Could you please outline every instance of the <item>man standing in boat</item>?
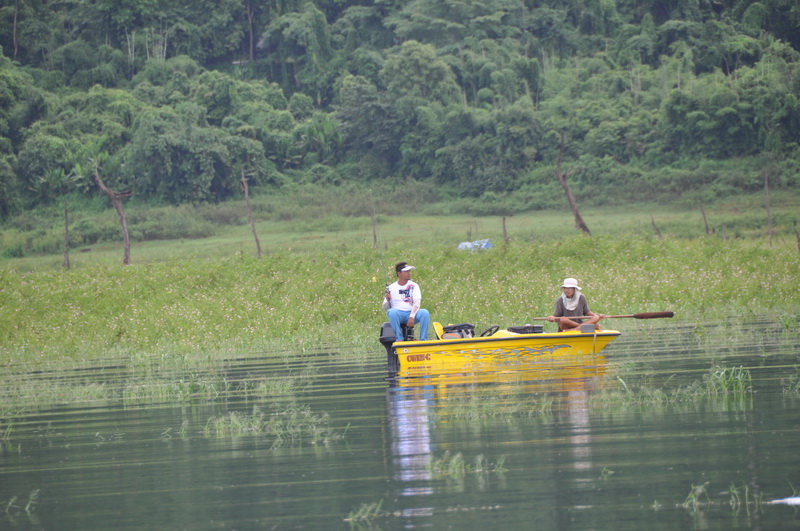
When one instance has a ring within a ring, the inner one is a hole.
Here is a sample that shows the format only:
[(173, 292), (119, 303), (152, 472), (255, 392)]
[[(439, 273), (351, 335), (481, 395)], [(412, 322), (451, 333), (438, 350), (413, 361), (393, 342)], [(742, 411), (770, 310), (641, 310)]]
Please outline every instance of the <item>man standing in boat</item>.
[[(595, 325), (595, 329), (600, 330), (598, 323), (605, 315), (593, 313), (589, 308), (586, 297), (580, 292), (581, 288), (577, 285), (577, 280), (573, 278), (566, 278), (561, 286), (562, 292), (555, 302), (555, 310), (553, 315), (547, 318), (549, 322), (557, 322), (559, 326), (559, 331), (575, 330), (580, 328), (582, 324), (590, 324)], [(590, 318), (584, 323), (582, 319), (573, 319), (577, 316), (589, 316)]]
[(430, 317), (428, 310), (421, 308), (421, 290), (418, 284), (411, 280), (411, 271), (416, 268), (404, 262), (400, 262), (395, 265), (397, 281), (389, 285), (386, 290), (383, 302), (383, 307), (387, 312), (388, 319), (395, 334), (396, 341), (404, 340), (401, 324), (405, 323), (408, 329), (412, 329), (416, 322), (420, 324), (419, 340), (427, 340)]

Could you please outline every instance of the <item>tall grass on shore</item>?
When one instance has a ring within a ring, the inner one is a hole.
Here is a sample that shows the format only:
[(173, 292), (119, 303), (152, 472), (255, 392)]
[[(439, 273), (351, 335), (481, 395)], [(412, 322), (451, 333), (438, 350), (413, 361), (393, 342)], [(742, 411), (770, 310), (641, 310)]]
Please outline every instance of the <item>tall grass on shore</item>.
[[(412, 247), (386, 252), (364, 245), (332, 249), (312, 255), (277, 252), (259, 260), (237, 256), (221, 259), (175, 261), (139, 266), (92, 267), (68, 271), (15, 272), (0, 269), (0, 364), (6, 367), (57, 367), (64, 363), (129, 356), (179, 365), (206, 364), (210, 357), (329, 344), (372, 344), (385, 315), (379, 306), (384, 285), (394, 261), (403, 259), (417, 266), (414, 277), (423, 288), (423, 305), (442, 323), (471, 322), (478, 326), (526, 324), (533, 317), (550, 315), (560, 282), (567, 276), (577, 277), (594, 311), (611, 314), (674, 310), (678, 319), (732, 318), (769, 314), (777, 320), (796, 321), (800, 299), (800, 260), (794, 247), (771, 248), (759, 242), (708, 239), (684, 240), (645, 238), (588, 238), (576, 236), (558, 241), (504, 245), (480, 252), (467, 252), (444, 246)], [(619, 320), (606, 322), (606, 326), (625, 327)]]

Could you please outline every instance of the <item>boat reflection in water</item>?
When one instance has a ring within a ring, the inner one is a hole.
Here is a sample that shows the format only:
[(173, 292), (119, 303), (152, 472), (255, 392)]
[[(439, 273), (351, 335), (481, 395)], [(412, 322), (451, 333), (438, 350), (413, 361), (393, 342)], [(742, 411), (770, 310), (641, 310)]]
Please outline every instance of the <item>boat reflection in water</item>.
[[(433, 476), (431, 465), (437, 454), (436, 422), (456, 411), (463, 417), (465, 408), (484, 403), (482, 397), (518, 398), (525, 401), (534, 397), (548, 397), (564, 414), (569, 432), (569, 445), (572, 449), (574, 467), (581, 469), (591, 467), (588, 403), (589, 391), (606, 371), (606, 358), (599, 354), (581, 355), (552, 355), (523, 360), (516, 358), (512, 361), (502, 357), (493, 357), (486, 359), (465, 358), (461, 367), (448, 366), (446, 372), (431, 373), (418, 367), (411, 367), (390, 373), (387, 401), (390, 420), (393, 476), (404, 485), (398, 494), (402, 496), (422, 496), (433, 494)], [(432, 510), (423, 508), (403, 510), (405, 516), (426, 515)], [(450, 448), (458, 445), (450, 439), (445, 445)]]

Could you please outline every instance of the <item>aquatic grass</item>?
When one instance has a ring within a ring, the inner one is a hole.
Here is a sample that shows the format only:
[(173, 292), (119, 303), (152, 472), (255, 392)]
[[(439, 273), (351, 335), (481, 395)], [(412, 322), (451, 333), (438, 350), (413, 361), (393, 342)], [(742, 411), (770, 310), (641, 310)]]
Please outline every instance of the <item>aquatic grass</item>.
[(231, 411), (224, 415), (211, 417), (207, 422), (204, 431), (206, 437), (213, 435), (218, 437), (222, 437), (234, 435), (253, 434), (262, 432), (265, 428), (265, 415), (259, 408), (254, 407), (252, 414), (247, 414), (236, 411)]
[(296, 378), (288, 377), (273, 378), (261, 377), (245, 378), (236, 384), (237, 393), (246, 398), (255, 397), (290, 397), (301, 391), (308, 385), (308, 381)]
[(763, 492), (752, 493), (749, 483), (738, 487), (732, 482), (728, 489), (729, 499), (729, 503), (733, 511), (739, 511), (743, 506), (749, 516), (751, 507), (758, 511), (762, 511), (763, 501)]
[(616, 475), (616, 471), (611, 470), (604, 466), (600, 474), (600, 479), (606, 481), (610, 479), (615, 473)]
[(272, 448), (287, 447), (297, 447), (305, 445), (327, 445), (333, 441), (342, 439), (344, 435), (334, 432), (329, 425), (329, 415), (325, 413), (313, 413), (309, 407), (294, 403), (268, 414), (255, 405), (250, 414), (234, 411), (209, 418), (204, 429), (205, 437), (230, 437), (246, 435), (264, 436), (272, 439)]
[(796, 366), (794, 368), (794, 374), (790, 374), (782, 377), (780, 380), (783, 395), (795, 397), (800, 396), (800, 367)]
[(783, 313), (778, 319), (778, 321), (784, 330), (788, 332), (796, 332), (800, 331), (800, 318), (795, 314), (787, 314)]
[(97, 402), (116, 398), (112, 387), (108, 383), (93, 381), (84, 378), (78, 379), (54, 377), (50, 378), (44, 378), (18, 374), (0, 379), (0, 399), (10, 406), (14, 407), (13, 417), (21, 415), (27, 410), (49, 404), (58, 404), (82, 402)]
[(350, 512), (344, 521), (349, 523), (352, 529), (374, 529), (375, 520), (386, 515), (382, 510), (383, 499), (377, 502), (366, 504), (362, 504), (356, 509)]
[(28, 498), (24, 506), (16, 505), (19, 499), (17, 496), (13, 496), (5, 503), (4, 512), (9, 515), (19, 511), (23, 511), (30, 516), (35, 507), (39, 502), (40, 489), (35, 489), (29, 493)]
[(483, 390), (465, 389), (461, 393), (456, 389), (452, 389), (449, 394), (438, 399), (432, 417), (439, 422), (464, 421), (472, 422), (492, 419), (508, 421), (515, 418), (539, 418), (552, 416), (555, 399), (550, 394), (544, 393), (530, 394), (519, 391), (499, 392), (495, 390)]
[[(712, 499), (709, 495), (709, 489), (711, 482), (707, 481), (698, 485), (692, 484), (689, 493), (683, 502), (679, 506), (684, 508), (688, 508), (696, 511), (702, 508), (722, 507), (727, 504), (733, 512), (737, 514), (743, 507), (749, 517), (752, 511), (762, 512), (764, 503), (763, 498), (763, 493), (754, 491), (748, 483), (738, 486), (732, 481), (727, 490), (719, 492), (720, 499)], [(722, 496), (727, 496), (727, 498), (722, 498)]]
[(4, 404), (0, 418), (12, 419), (24, 415), (27, 411), (57, 404), (119, 401), (124, 404), (136, 404), (158, 402), (187, 403), (197, 401), (215, 401), (238, 397), (246, 400), (254, 398), (291, 399), (309, 386), (318, 370), (314, 364), (307, 363), (298, 368), (268, 376), (258, 375), (228, 375), (226, 371), (230, 360), (209, 365), (206, 372), (192, 371), (186, 372), (154, 365), (146, 371), (126, 368), (123, 360), (109, 362), (109, 369), (85, 366), (92, 371), (76, 369), (52, 369), (46, 372), (32, 374), (17, 372), (0, 375), (0, 403)]
[(600, 386), (600, 390), (589, 398), (589, 406), (597, 410), (612, 410), (616, 408), (636, 406), (648, 407), (653, 406), (705, 404), (718, 405), (723, 410), (745, 410), (751, 408), (753, 396), (752, 379), (750, 371), (742, 367), (735, 367), (724, 369), (716, 369), (689, 383), (670, 388), (669, 384), (670, 378), (662, 384), (654, 384), (647, 375), (636, 385), (629, 385), (619, 374), (614, 377), (618, 382), (618, 386), (614, 387), (609, 383)]
[[(11, 437), (14, 427), (13, 423), (2, 419), (3, 421), (0, 425), (0, 454), (1, 454), (15, 450), (14, 444), (12, 441)], [(19, 452), (21, 447), (17, 444), (16, 451)]]
[(477, 455), (473, 464), (468, 463), (461, 452), (453, 454), (448, 449), (442, 457), (430, 459), (426, 465), (426, 469), (435, 477), (447, 477), (462, 478), (468, 473), (475, 473), (479, 474), (490, 473), (502, 474), (508, 470), (504, 467), (506, 457), (501, 455), (495, 463), (490, 462), (481, 454)]
[(686, 508), (693, 507), (691, 508), (696, 508), (702, 504), (710, 505), (711, 501), (708, 495), (708, 491), (707, 489), (711, 482), (705, 482), (697, 486), (692, 483), (690, 491), (683, 503), (681, 505)]
[(750, 371), (741, 367), (735, 367), (724, 369), (718, 369), (703, 377), (709, 396), (732, 396), (741, 398), (752, 393), (752, 377)]
[(435, 476), (450, 476), (461, 477), (466, 474), (468, 466), (464, 458), (462, 453), (459, 452), (452, 454), (447, 450), (441, 458), (430, 460), (427, 464), (427, 469)]

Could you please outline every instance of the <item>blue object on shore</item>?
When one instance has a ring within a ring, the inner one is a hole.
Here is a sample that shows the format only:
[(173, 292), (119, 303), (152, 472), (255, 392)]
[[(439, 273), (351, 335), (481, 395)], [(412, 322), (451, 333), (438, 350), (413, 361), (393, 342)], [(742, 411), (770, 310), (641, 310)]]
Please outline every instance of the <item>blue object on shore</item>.
[(469, 250), (488, 249), (493, 247), (489, 239), (485, 239), (468, 242), (461, 242), (458, 246), (458, 250)]

